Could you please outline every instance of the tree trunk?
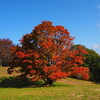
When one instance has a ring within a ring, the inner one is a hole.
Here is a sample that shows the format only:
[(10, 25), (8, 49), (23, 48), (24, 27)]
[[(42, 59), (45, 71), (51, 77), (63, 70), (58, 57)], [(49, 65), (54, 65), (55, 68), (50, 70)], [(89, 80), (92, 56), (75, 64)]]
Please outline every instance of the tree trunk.
[(2, 59), (0, 59), (0, 67), (2, 67)]
[(54, 82), (54, 81), (49, 78), (47, 78), (45, 82), (42, 86), (52, 86)]

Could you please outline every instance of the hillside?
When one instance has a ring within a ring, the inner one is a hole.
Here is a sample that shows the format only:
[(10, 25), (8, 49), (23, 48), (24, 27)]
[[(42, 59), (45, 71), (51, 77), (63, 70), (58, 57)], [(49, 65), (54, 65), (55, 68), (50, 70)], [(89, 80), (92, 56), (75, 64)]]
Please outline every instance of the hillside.
[(63, 79), (59, 81), (57, 81), (65, 84), (78, 85), (95, 85), (95, 83), (90, 81), (81, 80), (72, 78), (67, 78)]
[[(95, 83), (90, 81), (80, 80), (72, 78), (67, 78), (63, 79), (58, 81), (58, 82), (66, 84), (77, 85), (95, 85)], [(15, 73), (12, 75), (7, 74), (7, 68), (9, 67), (0, 67), (0, 77), (5, 77), (16, 76), (16, 73)]]

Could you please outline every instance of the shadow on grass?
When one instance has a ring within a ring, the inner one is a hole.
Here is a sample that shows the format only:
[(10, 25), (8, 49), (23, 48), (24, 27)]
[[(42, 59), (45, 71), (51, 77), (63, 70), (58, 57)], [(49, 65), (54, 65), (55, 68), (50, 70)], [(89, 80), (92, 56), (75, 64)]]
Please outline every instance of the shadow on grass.
[(94, 84), (100, 85), (100, 82), (93, 81)]
[(26, 88), (30, 87), (34, 88), (35, 87), (40, 87), (43, 82), (37, 81), (34, 82), (30, 80), (29, 79), (25, 81), (19, 79), (13, 78), (15, 77), (11, 77), (5, 78), (7, 77), (4, 77), (0, 78), (0, 88), (21, 88), (28, 87)]
[(56, 82), (51, 86), (43, 86), (43, 81), (34, 81), (34, 82), (28, 79), (24, 81), (19, 79), (17, 79), (14, 77), (7, 77), (9, 78), (5, 77), (1, 77), (3, 78), (0, 78), (0, 88), (31, 88), (44, 87), (53, 87), (64, 86), (62, 87), (70, 86), (70, 85), (58, 82)]

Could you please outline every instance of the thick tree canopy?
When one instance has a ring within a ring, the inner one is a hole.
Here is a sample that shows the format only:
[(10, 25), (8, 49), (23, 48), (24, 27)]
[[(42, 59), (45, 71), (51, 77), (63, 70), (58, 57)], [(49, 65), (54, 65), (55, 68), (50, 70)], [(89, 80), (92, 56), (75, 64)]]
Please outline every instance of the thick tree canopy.
[[(34, 28), (30, 34), (28, 34), (24, 35), (21, 41), (21, 47), (17, 48), (15, 48), (14, 52), (17, 58), (20, 59), (21, 67), (21, 71), (23, 76), (28, 77), (26, 76), (31, 76), (31, 77), (33, 81), (40, 79), (42, 79), (46, 82), (45, 83), (50, 85), (58, 79), (60, 79), (71, 75), (71, 73), (74, 77), (76, 75), (81, 75), (81, 78), (86, 79), (90, 78), (89, 77), (88, 72), (89, 72), (88, 68), (85, 68), (81, 66), (84, 62), (82, 60), (86, 58), (79, 54), (86, 54), (87, 52), (80, 46), (79, 45), (78, 49), (72, 49), (73, 41), (74, 37), (70, 36), (70, 34), (66, 28), (65, 30), (63, 26), (56, 26), (52, 25), (52, 22), (48, 21), (43, 21), (43, 22)], [(13, 69), (12, 65), (11, 68), (8, 70), (9, 72), (13, 70)], [(12, 64), (14, 61), (13, 59)], [(80, 69), (77, 68), (81, 67), (80, 68)], [(16, 51), (18, 52), (15, 52)]]

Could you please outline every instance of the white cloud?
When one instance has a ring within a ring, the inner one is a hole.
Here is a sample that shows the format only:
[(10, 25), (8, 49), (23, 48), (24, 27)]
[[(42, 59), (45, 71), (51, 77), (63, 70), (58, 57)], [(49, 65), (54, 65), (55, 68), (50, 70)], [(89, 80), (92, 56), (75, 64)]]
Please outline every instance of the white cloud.
[(100, 28), (100, 23), (98, 23), (97, 26), (97, 28)]
[(94, 44), (92, 48), (93, 48), (94, 52), (95, 50), (100, 56), (100, 44)]
[(97, 8), (100, 9), (100, 4), (99, 5), (98, 3)]
[(94, 44), (93, 47), (95, 49), (100, 49), (100, 44)]

